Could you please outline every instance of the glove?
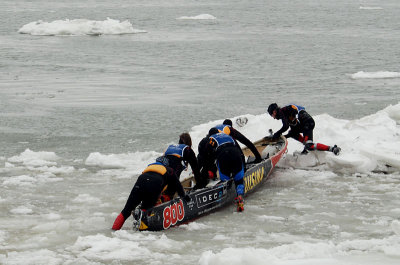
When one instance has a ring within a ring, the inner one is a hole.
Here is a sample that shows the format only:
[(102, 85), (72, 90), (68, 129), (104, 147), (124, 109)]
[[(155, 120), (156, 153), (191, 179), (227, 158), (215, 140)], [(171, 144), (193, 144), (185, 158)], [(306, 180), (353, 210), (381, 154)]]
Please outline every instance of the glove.
[(191, 201), (191, 197), (187, 194), (184, 194), (186, 195), (182, 198), (187, 202), (190, 202)]
[(280, 138), (280, 134), (275, 133), (274, 135), (273, 133), (272, 139), (275, 140), (279, 139)]
[(274, 135), (267, 135), (269, 136), (265, 136), (264, 139), (267, 140), (272, 140), (273, 136)]
[(160, 197), (161, 202), (163, 203), (171, 200), (171, 197), (168, 195), (164, 194), (163, 193)]

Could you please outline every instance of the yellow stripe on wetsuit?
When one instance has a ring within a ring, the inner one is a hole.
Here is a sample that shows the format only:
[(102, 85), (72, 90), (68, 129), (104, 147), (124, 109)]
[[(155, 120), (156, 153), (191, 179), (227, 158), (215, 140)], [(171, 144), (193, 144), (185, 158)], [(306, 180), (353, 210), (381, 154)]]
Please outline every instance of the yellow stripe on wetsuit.
[(231, 133), (229, 126), (227, 126), (227, 125), (223, 127), (223, 130), (222, 130), (219, 128), (216, 127), (221, 127), (219, 126), (215, 127), (218, 129), (219, 133), (224, 133), (228, 135), (230, 135), (230, 131)]
[(153, 172), (158, 173), (162, 175), (163, 175), (167, 172), (167, 168), (166, 170), (165, 166), (156, 164), (151, 164), (153, 165), (149, 165), (142, 173)]
[[(151, 164), (153, 165), (149, 165), (142, 173), (153, 172), (163, 175), (167, 172), (167, 170), (165, 166), (157, 164)], [(163, 188), (162, 192), (163, 192), (167, 189), (168, 185), (165, 185)]]

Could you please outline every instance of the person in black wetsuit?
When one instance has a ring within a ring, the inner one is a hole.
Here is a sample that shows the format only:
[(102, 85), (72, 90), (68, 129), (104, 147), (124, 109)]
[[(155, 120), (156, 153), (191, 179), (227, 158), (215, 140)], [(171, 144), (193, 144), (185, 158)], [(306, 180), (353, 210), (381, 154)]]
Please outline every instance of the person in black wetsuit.
[[(237, 141), (243, 144), (250, 149), (253, 153), (255, 157), (254, 163), (260, 163), (262, 159), (260, 154), (252, 142), (242, 134), (238, 131), (232, 127), (232, 121), (229, 119), (225, 119), (223, 123), (219, 125), (213, 126), (218, 129), (218, 131), (226, 134), (232, 137), (235, 141), (238, 147)], [(244, 160), (244, 155), (243, 158)]]
[(177, 187), (178, 195), (185, 198), (185, 193), (183, 187), (174, 173), (173, 169), (165, 166), (158, 162), (149, 165), (138, 178), (133, 188), (132, 189), (124, 208), (115, 220), (112, 229), (117, 230), (121, 229), (125, 221), (131, 214), (134, 209), (142, 202), (141, 209), (145, 211), (149, 208), (153, 207), (157, 202), (161, 193), (167, 186), (172, 185)]
[[(254, 163), (258, 163), (262, 161), (261, 155), (260, 154), (252, 142), (242, 134), (238, 131), (232, 127), (232, 121), (229, 119), (225, 119), (223, 124), (218, 125), (214, 126), (219, 132), (224, 133), (232, 137), (239, 148), (241, 153), (243, 164), (245, 164), (245, 158), (241, 149), (237, 141), (238, 141), (246, 146), (252, 151), (255, 156)], [(216, 171), (216, 167), (214, 165), (213, 161), (210, 161), (204, 158), (208, 156), (206, 151), (205, 146), (208, 141), (209, 134), (202, 139), (199, 144), (198, 149), (198, 155), (197, 159), (201, 168), (201, 173), (204, 178), (208, 177), (213, 178)]]
[(204, 149), (202, 154), (207, 163), (212, 164), (216, 167), (220, 178), (223, 181), (227, 181), (233, 179), (235, 183), (237, 196), (235, 200), (237, 207), (237, 211), (242, 212), (244, 209), (244, 202), (243, 198), (244, 192), (244, 182), (243, 180), (245, 167), (242, 158), (242, 153), (240, 148), (231, 136), (224, 133), (220, 133), (217, 128), (210, 128), (208, 135), (209, 135), (208, 140), (203, 147)]
[[(175, 172), (178, 177), (180, 176), (182, 171), (186, 169), (188, 164), (189, 164), (193, 172), (194, 177), (196, 182), (194, 189), (202, 188), (206, 186), (209, 179), (204, 177), (200, 174), (200, 171), (196, 157), (195, 152), (191, 149), (192, 143), (190, 135), (188, 133), (184, 133), (180, 135), (179, 144), (175, 145), (170, 145), (165, 152), (164, 155), (168, 160), (169, 166), (173, 168)], [(162, 194), (172, 198), (176, 190), (176, 189), (171, 186)]]
[(112, 229), (117, 230), (121, 229), (125, 221), (131, 214), (134, 209), (142, 202), (141, 209), (145, 210), (154, 206), (160, 198), (160, 196), (163, 196), (163, 200), (166, 201), (172, 198), (176, 192), (187, 201), (191, 199), (187, 194), (186, 196), (179, 178), (180, 174), (186, 167), (188, 162), (190, 164), (195, 175), (196, 180), (199, 181), (200, 185), (204, 185), (200, 178), (200, 173), (197, 164), (196, 156), (191, 148), (191, 139), (189, 133), (182, 133), (180, 137), (178, 145), (170, 145), (162, 157), (157, 158), (155, 163), (149, 165), (138, 178), (137, 181), (132, 189), (124, 208), (115, 220)]
[(336, 145), (332, 146), (328, 146), (320, 143), (313, 143), (313, 130), (315, 126), (315, 122), (313, 118), (306, 112), (304, 107), (298, 105), (292, 104), (286, 106), (281, 108), (275, 103), (269, 105), (268, 110), (267, 110), (271, 117), (278, 120), (282, 120), (282, 125), (281, 129), (276, 132), (272, 137), (273, 139), (277, 139), (286, 131), (290, 128), (289, 132), (285, 135), (286, 139), (290, 137), (302, 143), (305, 147), (302, 153), (305, 154), (309, 151), (315, 150), (326, 151), (330, 151), (337, 155), (340, 153), (341, 149)]

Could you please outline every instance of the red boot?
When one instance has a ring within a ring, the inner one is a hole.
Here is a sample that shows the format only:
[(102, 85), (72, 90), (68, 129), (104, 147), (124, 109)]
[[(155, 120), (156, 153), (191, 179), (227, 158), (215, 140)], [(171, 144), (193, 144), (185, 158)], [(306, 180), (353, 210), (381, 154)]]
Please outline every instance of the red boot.
[(237, 211), (240, 212), (244, 211), (244, 200), (242, 196), (240, 195), (235, 198), (235, 202), (237, 206)]
[(121, 212), (115, 220), (113, 226), (112, 225), (112, 230), (120, 230), (122, 227), (125, 221), (125, 219)]

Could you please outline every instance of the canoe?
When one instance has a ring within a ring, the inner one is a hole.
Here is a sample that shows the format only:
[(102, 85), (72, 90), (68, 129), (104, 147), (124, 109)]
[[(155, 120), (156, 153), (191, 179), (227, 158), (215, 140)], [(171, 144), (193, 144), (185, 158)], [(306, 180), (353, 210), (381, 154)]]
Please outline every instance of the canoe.
[[(233, 204), (234, 199), (236, 195), (235, 183), (231, 180), (226, 182), (216, 181), (208, 184), (205, 188), (188, 192), (191, 200), (188, 202), (179, 197), (149, 209), (143, 214), (134, 214), (134, 229), (141, 231), (145, 230), (152, 231), (159, 231), (192, 221), (208, 213), (212, 212), (229, 204)], [(244, 178), (245, 196), (257, 189), (262, 182), (270, 178), (272, 171), (287, 149), (287, 139), (282, 136), (276, 142), (269, 138), (264, 138), (258, 141), (254, 142), (254, 144), (262, 156), (263, 160), (256, 164), (251, 162), (254, 158), (252, 152), (247, 148), (243, 148), (243, 154), (247, 157), (246, 169)], [(185, 189), (189, 189), (194, 186), (193, 176), (181, 181)]]

